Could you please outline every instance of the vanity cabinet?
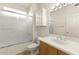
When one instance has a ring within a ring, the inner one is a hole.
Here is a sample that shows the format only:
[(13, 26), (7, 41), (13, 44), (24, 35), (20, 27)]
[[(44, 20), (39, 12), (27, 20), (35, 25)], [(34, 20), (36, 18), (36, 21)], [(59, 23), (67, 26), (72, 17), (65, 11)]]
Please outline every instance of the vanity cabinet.
[[(40, 44), (39, 51), (40, 55), (56, 55), (57, 54), (57, 50), (54, 48), (53, 48), (47, 44), (41, 41)], [(52, 52), (53, 52), (53, 53), (52, 54)]]
[(41, 41), (40, 40), (40, 44), (39, 51), (40, 55), (65, 55), (67, 54), (63, 52), (47, 44)]
[(57, 54), (60, 55), (69, 55), (65, 53), (59, 50), (58, 50)]

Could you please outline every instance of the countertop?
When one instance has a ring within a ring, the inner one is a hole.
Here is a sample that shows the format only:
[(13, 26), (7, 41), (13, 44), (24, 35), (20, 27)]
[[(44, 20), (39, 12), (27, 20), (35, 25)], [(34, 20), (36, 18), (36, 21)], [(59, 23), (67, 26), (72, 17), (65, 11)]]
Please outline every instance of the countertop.
[[(54, 41), (53, 37), (59, 37), (59, 35), (51, 34), (53, 35), (51, 35), (47, 37), (39, 37), (39, 39), (45, 43), (46, 43), (51, 46), (56, 48), (68, 54), (73, 55), (79, 55), (79, 42), (77, 41), (78, 42), (74, 41), (74, 40), (79, 38), (68, 37), (66, 36), (62, 36), (62, 38), (65, 38), (64, 44), (63, 42), (61, 43)], [(52, 39), (51, 40), (51, 38), (52, 38)], [(73, 40), (72, 40), (72, 39), (73, 39)]]

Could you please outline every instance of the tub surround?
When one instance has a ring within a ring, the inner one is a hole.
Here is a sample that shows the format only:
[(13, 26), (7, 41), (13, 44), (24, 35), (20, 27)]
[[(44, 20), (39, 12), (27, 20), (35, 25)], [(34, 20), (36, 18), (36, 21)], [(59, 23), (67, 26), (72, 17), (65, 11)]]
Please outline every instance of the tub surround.
[[(27, 45), (31, 44), (33, 42), (27, 42), (29, 43), (25, 43), (16, 45), (9, 47), (4, 48), (0, 48), (0, 55), (15, 55), (20, 53), (23, 52), (23, 55), (27, 49), (27, 47), (26, 49)], [(22, 54), (21, 53), (21, 55), (22, 55)]]

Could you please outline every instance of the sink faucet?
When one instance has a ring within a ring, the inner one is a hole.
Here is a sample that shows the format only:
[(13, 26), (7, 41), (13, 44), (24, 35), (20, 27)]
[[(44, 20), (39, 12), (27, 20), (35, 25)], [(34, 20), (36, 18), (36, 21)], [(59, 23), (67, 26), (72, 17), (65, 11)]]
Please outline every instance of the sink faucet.
[(65, 41), (65, 39), (66, 37), (62, 35), (60, 35), (56, 38), (59, 40)]

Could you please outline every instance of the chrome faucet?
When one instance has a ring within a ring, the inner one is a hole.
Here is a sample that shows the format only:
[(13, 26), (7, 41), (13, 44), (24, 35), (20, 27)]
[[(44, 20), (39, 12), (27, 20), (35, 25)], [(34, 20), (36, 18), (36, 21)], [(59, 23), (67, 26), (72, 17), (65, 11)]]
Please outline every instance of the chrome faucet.
[(60, 40), (65, 41), (66, 37), (62, 36), (64, 35), (59, 35), (57, 38), (57, 40)]

